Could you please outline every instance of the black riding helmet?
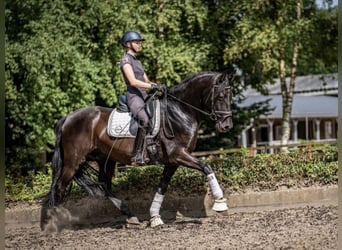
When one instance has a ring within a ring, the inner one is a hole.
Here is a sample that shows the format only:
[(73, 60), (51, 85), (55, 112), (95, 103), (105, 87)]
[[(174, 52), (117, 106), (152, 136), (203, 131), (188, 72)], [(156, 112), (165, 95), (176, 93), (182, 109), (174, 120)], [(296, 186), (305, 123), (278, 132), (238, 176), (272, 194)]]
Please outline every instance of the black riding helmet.
[(139, 33), (134, 31), (129, 31), (127, 32), (122, 36), (121, 41), (122, 46), (127, 47), (126, 43), (128, 42), (135, 41), (143, 41), (146, 39), (143, 39)]

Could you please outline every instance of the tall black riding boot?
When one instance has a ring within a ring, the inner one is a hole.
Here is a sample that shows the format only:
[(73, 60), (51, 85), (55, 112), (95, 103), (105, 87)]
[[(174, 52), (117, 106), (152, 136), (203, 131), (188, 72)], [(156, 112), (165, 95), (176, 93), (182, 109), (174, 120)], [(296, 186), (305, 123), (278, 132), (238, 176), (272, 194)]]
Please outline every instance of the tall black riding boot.
[(150, 160), (146, 158), (144, 156), (144, 147), (145, 138), (147, 131), (145, 127), (141, 127), (139, 126), (137, 133), (137, 135), (135, 141), (131, 159), (132, 165), (142, 165), (146, 163), (144, 162)]

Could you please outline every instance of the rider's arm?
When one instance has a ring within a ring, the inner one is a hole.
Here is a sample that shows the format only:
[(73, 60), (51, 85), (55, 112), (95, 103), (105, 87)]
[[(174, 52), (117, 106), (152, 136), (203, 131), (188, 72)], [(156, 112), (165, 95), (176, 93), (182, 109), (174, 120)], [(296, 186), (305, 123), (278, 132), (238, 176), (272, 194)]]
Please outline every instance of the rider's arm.
[(152, 84), (150, 80), (147, 78), (146, 74), (144, 74), (144, 78), (146, 82), (136, 79), (134, 74), (132, 66), (130, 64), (126, 63), (122, 68), (123, 71), (125, 75), (131, 86), (139, 88), (151, 88)]
[(145, 72), (144, 75), (144, 77), (143, 75), (145, 82), (150, 83), (152, 83), (147, 76)]

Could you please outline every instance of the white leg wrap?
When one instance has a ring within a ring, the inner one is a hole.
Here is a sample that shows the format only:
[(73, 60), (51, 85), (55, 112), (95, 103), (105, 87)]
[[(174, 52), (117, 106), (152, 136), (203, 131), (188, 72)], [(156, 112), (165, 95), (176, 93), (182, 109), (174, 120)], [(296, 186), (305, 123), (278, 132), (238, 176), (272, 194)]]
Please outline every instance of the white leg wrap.
[(122, 201), (120, 199), (113, 197), (108, 196), (110, 197), (108, 197), (116, 207), (120, 210), (121, 209)]
[(164, 195), (162, 195), (157, 192), (156, 193), (154, 197), (153, 201), (150, 208), (150, 214), (151, 218), (152, 218), (159, 215), (160, 208), (164, 198)]
[(223, 198), (223, 192), (219, 185), (215, 175), (216, 174), (212, 173), (208, 175), (207, 176), (207, 177), (214, 199), (219, 199)]

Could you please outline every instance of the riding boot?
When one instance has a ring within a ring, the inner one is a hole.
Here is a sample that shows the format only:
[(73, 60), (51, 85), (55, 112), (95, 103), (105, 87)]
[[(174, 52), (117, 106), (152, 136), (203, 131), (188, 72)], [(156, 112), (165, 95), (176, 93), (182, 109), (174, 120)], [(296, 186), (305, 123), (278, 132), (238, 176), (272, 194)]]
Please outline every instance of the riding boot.
[(145, 127), (143, 127), (139, 126), (134, 144), (134, 146), (131, 159), (132, 165), (141, 165), (145, 164), (145, 161), (149, 161), (149, 159), (144, 157), (144, 148), (143, 146), (145, 141), (145, 137), (147, 132)]

